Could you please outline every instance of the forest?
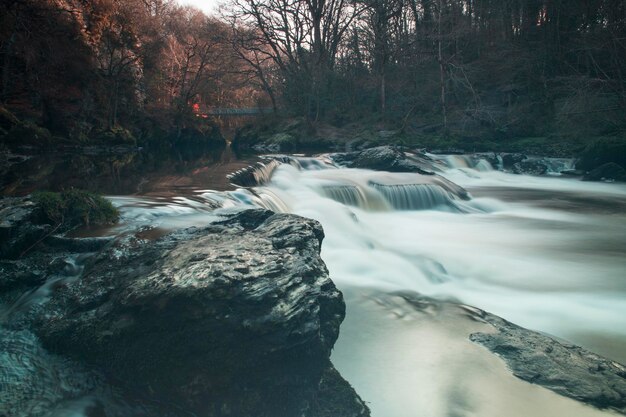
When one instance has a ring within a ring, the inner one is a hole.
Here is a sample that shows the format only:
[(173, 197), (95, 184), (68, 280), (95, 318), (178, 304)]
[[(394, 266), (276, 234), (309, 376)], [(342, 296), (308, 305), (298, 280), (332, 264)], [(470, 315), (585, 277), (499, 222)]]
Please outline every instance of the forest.
[(622, 0), (233, 0), (221, 5), (219, 16), (207, 16), (197, 9), (168, 0), (4, 0), (0, 6), (0, 135), (6, 143), (29, 141), (59, 143), (181, 141), (200, 136), (211, 137), (227, 122), (207, 114), (211, 108), (270, 108), (278, 119), (300, 118), (309, 126), (326, 125), (340, 127), (355, 124), (398, 130), (413, 136), (448, 136), (502, 140), (509, 138), (583, 138), (623, 136), (626, 126), (626, 7)]
[(626, 416), (626, 0), (0, 0), (0, 417), (605, 417)]

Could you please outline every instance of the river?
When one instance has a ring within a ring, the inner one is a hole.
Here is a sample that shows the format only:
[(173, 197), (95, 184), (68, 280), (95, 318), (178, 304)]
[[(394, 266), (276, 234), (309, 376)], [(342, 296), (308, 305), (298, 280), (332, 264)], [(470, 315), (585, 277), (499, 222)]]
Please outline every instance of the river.
[[(475, 331), (490, 331), (487, 325), (471, 319), (466, 306), (476, 306), (520, 325), (574, 343), (626, 364), (626, 184), (592, 183), (554, 175), (538, 177), (505, 173), (495, 170), (483, 159), (433, 155), (444, 179), (437, 183), (414, 174), (399, 174), (340, 168), (326, 156), (317, 158), (300, 157), (277, 167), (266, 184), (252, 188), (228, 189), (221, 178), (214, 184), (201, 182), (206, 168), (193, 166), (196, 181), (180, 183), (177, 176), (150, 182), (150, 191), (110, 197), (122, 211), (122, 224), (112, 229), (85, 231), (81, 234), (120, 234), (130, 226), (146, 225), (145, 237), (153, 239), (174, 228), (207, 224), (219, 217), (220, 210), (237, 210), (251, 205), (314, 218), (322, 223), (326, 235), (321, 254), (336, 285), (344, 292), (348, 313), (332, 357), (337, 368), (369, 405), (374, 417), (546, 416), (584, 416), (617, 415), (609, 411), (601, 411), (513, 377), (503, 361), (467, 338)], [(219, 173), (245, 165), (239, 161), (233, 166), (220, 164)], [(554, 161), (558, 171), (572, 161)], [(466, 200), (454, 183), (470, 192)], [(421, 303), (412, 302), (415, 293), (425, 297)]]
[[(626, 186), (616, 184), (590, 183), (555, 177), (534, 177), (461, 167), (453, 163), (441, 175), (466, 188), (474, 196), (469, 202), (434, 205), (427, 210), (398, 210), (379, 204), (371, 183), (394, 180), (401, 184), (411, 183), (411, 175), (377, 173), (347, 169), (299, 170), (291, 166), (281, 166), (264, 192), (276, 203), (267, 205), (321, 221), (326, 234), (321, 254), (335, 282), (346, 295), (348, 311), (333, 357), (334, 363), (371, 407), (374, 417), (435, 416), (588, 416), (605, 414), (512, 377), (500, 360), (468, 340), (468, 335), (483, 326), (469, 319), (459, 304), (466, 304), (484, 309), (525, 327), (554, 335), (619, 361), (626, 362)], [(331, 183), (356, 185), (367, 198), (357, 206), (342, 204), (328, 197), (327, 189)], [(397, 292), (416, 292), (441, 301), (418, 311)], [(427, 198), (414, 189), (408, 198)]]

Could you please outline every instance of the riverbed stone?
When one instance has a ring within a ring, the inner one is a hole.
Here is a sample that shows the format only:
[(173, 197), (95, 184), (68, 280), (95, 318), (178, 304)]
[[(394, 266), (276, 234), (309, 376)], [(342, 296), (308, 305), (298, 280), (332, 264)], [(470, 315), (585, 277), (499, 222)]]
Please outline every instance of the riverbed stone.
[(399, 149), (392, 146), (380, 146), (359, 151), (332, 155), (333, 160), (338, 163), (349, 168), (355, 168), (368, 169), (393, 172), (413, 172), (425, 175), (433, 175), (436, 168), (432, 160), (425, 155), (413, 154), (409, 156)]
[(512, 164), (514, 165), (510, 168), (512, 172), (516, 174), (531, 175), (545, 175), (548, 171), (548, 167), (544, 160), (538, 159), (530, 160), (532, 159), (525, 159), (525, 160)]
[(489, 323), (496, 329), (496, 333), (473, 333), (469, 338), (474, 342), (481, 344), (504, 360), (515, 376), (528, 382), (543, 386), (561, 395), (604, 409), (611, 409), (626, 415), (626, 366), (595, 354), (579, 346), (556, 340), (549, 336), (520, 327), (499, 317), (476, 308), (471, 308), (472, 314), (482, 321)]
[[(333, 372), (329, 356), (345, 314), (342, 295), (334, 285), (319, 254), (323, 232), (319, 223), (293, 215), (277, 214), (264, 210), (247, 210), (209, 227), (180, 230), (155, 241), (130, 248), (114, 245), (99, 255), (80, 279), (60, 287), (35, 320), (34, 327), (46, 348), (92, 366), (130, 390), (145, 393), (204, 416), (305, 416), (318, 417), (326, 416), (317, 405), (327, 383), (323, 376)], [(349, 415), (364, 416), (370, 413), (346, 381), (338, 383), (350, 394)], [(336, 401), (346, 400), (336, 396)]]

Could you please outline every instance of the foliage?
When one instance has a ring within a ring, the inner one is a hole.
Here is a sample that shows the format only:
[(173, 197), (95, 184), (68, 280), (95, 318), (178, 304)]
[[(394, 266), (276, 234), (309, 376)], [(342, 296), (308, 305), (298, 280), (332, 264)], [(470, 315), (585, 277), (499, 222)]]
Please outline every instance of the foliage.
[(114, 223), (119, 219), (119, 211), (112, 205), (110, 201), (101, 196), (85, 191), (72, 188), (59, 193), (51, 192), (38, 192), (33, 195), (33, 200), (41, 211), (44, 221), (60, 225), (65, 229), (70, 229), (76, 226), (83, 225), (102, 225)]
[(204, 113), (211, 107), (255, 107), (266, 98), (249, 75), (249, 67), (232, 49), (231, 35), (228, 25), (189, 6), (182, 6), (172, 0), (110, 0), (88, 1), (62, 0), (19, 0), (0, 2), (0, 126), (7, 131), (18, 122), (13, 115), (49, 130), (53, 134), (83, 143), (91, 139), (108, 144), (134, 144), (136, 138), (144, 139), (163, 132), (170, 141), (177, 141), (182, 130), (196, 124), (210, 121)]
[(154, 137), (176, 142), (210, 118), (222, 126), (228, 122), (208, 114), (209, 108), (272, 107), (288, 118), (305, 118), (308, 126), (329, 124), (338, 127), (376, 124), (375, 130), (399, 130), (406, 136), (394, 139), (410, 141), (417, 137), (478, 138), (495, 143), (518, 138), (561, 138), (583, 140), (590, 137), (619, 136), (626, 131), (626, 43), (626, 10), (623, 1), (608, 0), (555, 2), (548, 0), (373, 0), (348, 2), (341, 0), (304, 1), (230, 0), (220, 20), (172, 0), (11, 0), (0, 4), (0, 127), (9, 132), (19, 120), (31, 120), (56, 135), (80, 140), (99, 137), (106, 143), (132, 143)]

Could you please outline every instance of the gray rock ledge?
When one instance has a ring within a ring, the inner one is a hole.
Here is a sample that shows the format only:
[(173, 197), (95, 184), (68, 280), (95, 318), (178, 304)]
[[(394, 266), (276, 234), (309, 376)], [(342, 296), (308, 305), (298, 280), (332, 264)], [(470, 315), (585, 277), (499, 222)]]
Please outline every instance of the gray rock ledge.
[(560, 394), (602, 409), (611, 409), (626, 415), (626, 367), (614, 361), (604, 358), (578, 346), (557, 341), (549, 336), (523, 328), (494, 315), (475, 308), (468, 308), (475, 317), (492, 325), (498, 331), (494, 333), (474, 333), (469, 337), (473, 342), (481, 344), (502, 358), (507, 364), (515, 376), (523, 380), (542, 386)]
[(202, 416), (271, 417), (331, 417), (333, 410), (341, 410), (341, 416), (369, 416), (367, 408), (351, 387), (332, 367), (329, 356), (345, 314), (345, 306), (342, 296), (328, 276), (326, 267), (319, 255), (323, 232), (318, 222), (293, 215), (277, 214), (264, 210), (247, 210), (208, 227), (180, 230), (148, 244), (117, 243), (101, 253), (86, 269), (82, 278), (59, 288), (33, 321), (33, 327), (47, 349), (95, 367), (111, 381), (131, 391), (145, 394)]

